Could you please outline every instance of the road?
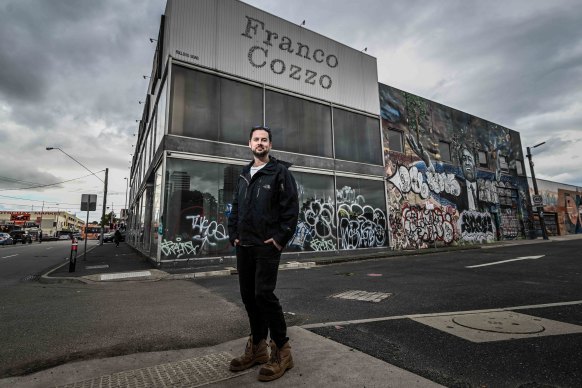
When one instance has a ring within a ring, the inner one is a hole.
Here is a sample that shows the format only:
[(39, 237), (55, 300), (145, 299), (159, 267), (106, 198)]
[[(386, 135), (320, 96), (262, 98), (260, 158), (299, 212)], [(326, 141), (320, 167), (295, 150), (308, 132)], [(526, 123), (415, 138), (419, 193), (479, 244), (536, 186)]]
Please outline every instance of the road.
[[(308, 270), (279, 272), (278, 294), (290, 325), (307, 325), (310, 330), (447, 386), (493, 386), (497, 387), (536, 386), (582, 387), (582, 240), (403, 257), (327, 266)], [(199, 280), (200, 284), (232, 301), (238, 301), (237, 282), (231, 278)], [(378, 302), (342, 299), (335, 296), (350, 291), (361, 291), (387, 294), (386, 298)], [(474, 314), (480, 310), (494, 310), (507, 309), (512, 312), (500, 312), (484, 317)], [(471, 336), (485, 331), (483, 342), (476, 342)], [(504, 331), (519, 332), (518, 328), (529, 334), (508, 336)], [(507, 326), (487, 325), (491, 321), (503, 323)], [(465, 326), (454, 324), (455, 320)], [(554, 321), (559, 323), (554, 330)]]
[[(530, 245), (396, 257), (279, 272), (278, 291), (289, 325), (301, 325), (314, 332), (445, 385), (455, 387), (582, 386), (582, 334), (576, 331), (582, 327), (581, 240)], [(208, 346), (243, 337), (248, 333), (246, 315), (238, 294), (238, 283), (235, 276), (194, 280), (102, 282), (87, 284), (43, 284), (33, 281), (3, 280), (3, 284), (13, 281), (12, 286), (2, 288), (0, 295), (2, 318), (0, 322), (0, 377), (23, 374), (73, 361), (150, 351)], [(509, 339), (507, 334), (470, 329), (484, 321), (465, 321), (483, 310), (497, 314), (483, 320), (527, 329), (520, 339)], [(338, 298), (354, 291), (374, 293), (377, 302)], [(38, 247), (19, 247), (41, 256), (44, 243)], [(32, 272), (32, 267), (16, 276)], [(470, 338), (480, 332), (481, 338)]]
[[(31, 244), (17, 244), (4, 246), (0, 246), (0, 287), (11, 286), (23, 281), (29, 281), (33, 280), (49, 269), (62, 262), (69, 257), (71, 246), (71, 240), (63, 240), (59, 241), (46, 241), (42, 243), (34, 242)], [(88, 246), (95, 244), (95, 241), (89, 241)]]

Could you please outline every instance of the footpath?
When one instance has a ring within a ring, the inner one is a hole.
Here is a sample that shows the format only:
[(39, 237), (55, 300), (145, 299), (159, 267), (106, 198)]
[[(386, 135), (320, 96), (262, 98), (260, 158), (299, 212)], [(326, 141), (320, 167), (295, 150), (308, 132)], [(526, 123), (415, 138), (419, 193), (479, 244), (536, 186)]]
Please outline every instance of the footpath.
[[(244, 348), (247, 338), (243, 338), (208, 347), (181, 350), (145, 353), (75, 362), (56, 367), (25, 376), (0, 379), (0, 387), (166, 387), (196, 387), (201, 386), (234, 387), (269, 385), (274, 387), (319, 386), (348, 387), (439, 387), (436, 383), (368, 355), (315, 334), (301, 327), (289, 327), (289, 335), (294, 353), (302, 355), (295, 360), (295, 367), (278, 380), (267, 383), (257, 382), (258, 366), (242, 372), (235, 373), (228, 370), (230, 359), (238, 355)], [(40, 281), (44, 283), (63, 283), (67, 282), (86, 283), (116, 281), (142, 281), (184, 279), (212, 276), (227, 276), (236, 274), (236, 269), (227, 266), (222, 269), (194, 268), (155, 269), (150, 262), (125, 243), (117, 247), (111, 243), (89, 246), (86, 260), (80, 243), (74, 272), (70, 272), (68, 261), (41, 276)], [(547, 243), (582, 238), (581, 234), (553, 237), (549, 240), (516, 240), (502, 241), (480, 246), (445, 247), (411, 251), (388, 251), (348, 256), (314, 257), (281, 263), (281, 269), (300, 268), (349, 261), (424, 254), (454, 250), (473, 249), (488, 249), (504, 246)]]

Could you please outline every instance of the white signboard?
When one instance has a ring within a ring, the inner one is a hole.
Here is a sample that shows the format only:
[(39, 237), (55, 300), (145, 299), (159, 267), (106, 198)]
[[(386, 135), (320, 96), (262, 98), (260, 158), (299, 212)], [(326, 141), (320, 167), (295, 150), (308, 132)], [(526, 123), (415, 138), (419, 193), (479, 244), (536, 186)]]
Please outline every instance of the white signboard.
[(169, 0), (166, 11), (166, 22), (168, 26), (165, 38), (166, 53), (181, 61), (192, 63), (248, 79), (375, 114), (379, 113), (377, 66), (375, 58), (327, 38), (302, 27), (235, 0)]

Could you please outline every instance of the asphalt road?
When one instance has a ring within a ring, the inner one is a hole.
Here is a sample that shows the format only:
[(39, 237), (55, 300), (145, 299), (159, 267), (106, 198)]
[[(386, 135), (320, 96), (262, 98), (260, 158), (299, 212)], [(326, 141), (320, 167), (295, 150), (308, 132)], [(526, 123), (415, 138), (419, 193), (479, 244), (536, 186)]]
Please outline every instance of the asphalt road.
[[(545, 386), (582, 387), (582, 334), (577, 333), (514, 339), (498, 339), (477, 343), (423, 324), (410, 318), (413, 314), (424, 316), (464, 314), (480, 310), (509, 308), (521, 314), (575, 325), (582, 330), (582, 240), (392, 258), (327, 266), (309, 270), (279, 272), (278, 294), (290, 325), (311, 325), (312, 331), (396, 365), (446, 386), (459, 387), (538, 387)], [(236, 278), (198, 280), (200, 284), (236, 303), (238, 299)], [(378, 303), (336, 298), (337, 294), (353, 290), (391, 294)]]
[[(71, 240), (62, 240), (60, 241), (46, 241), (42, 243), (34, 242), (30, 244), (17, 244), (4, 246), (0, 246), (0, 287), (11, 286), (15, 285), (23, 281), (32, 281), (47, 270), (62, 262), (70, 256)], [(95, 244), (92, 240), (88, 245)]]

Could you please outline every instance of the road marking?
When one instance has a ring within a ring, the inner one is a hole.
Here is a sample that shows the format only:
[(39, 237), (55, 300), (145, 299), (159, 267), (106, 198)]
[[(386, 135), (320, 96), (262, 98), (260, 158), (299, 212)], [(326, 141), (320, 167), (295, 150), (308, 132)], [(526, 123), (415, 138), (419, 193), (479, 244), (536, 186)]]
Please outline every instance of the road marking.
[(55, 248), (53, 247), (47, 247), (49, 248), (45, 248), (48, 250)]
[(2, 257), (3, 258), (7, 258), (16, 256), (19, 254), (15, 254), (11, 255)]
[(151, 276), (151, 272), (149, 271), (136, 271), (138, 272), (119, 273), (107, 274), (103, 274), (100, 276), (100, 280), (110, 280), (121, 279), (137, 277), (142, 277)]
[(476, 310), (449, 312), (437, 313), (417, 314), (383, 317), (354, 320), (317, 323), (300, 326), (305, 329), (318, 328), (338, 325), (343, 326), (353, 324), (358, 324), (369, 323), (392, 320), (409, 319), (428, 317), (446, 316), (458, 314), (468, 314), (494, 312), (505, 311), (535, 309), (539, 308), (558, 307), (573, 305), (582, 305), (582, 300), (578, 300), (576, 301), (562, 302), (534, 305), (528, 305), (500, 308)]
[(525, 260), (532, 260), (541, 258), (545, 256), (546, 255), (541, 255), (537, 256), (533, 256), (519, 257), (514, 259), (510, 259), (501, 261), (494, 262), (482, 264), (470, 266), (466, 266), (465, 268), (474, 268), (487, 266), (500, 264), (509, 262)]

